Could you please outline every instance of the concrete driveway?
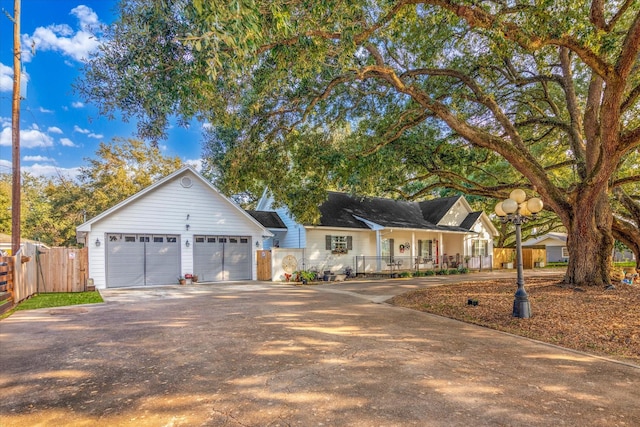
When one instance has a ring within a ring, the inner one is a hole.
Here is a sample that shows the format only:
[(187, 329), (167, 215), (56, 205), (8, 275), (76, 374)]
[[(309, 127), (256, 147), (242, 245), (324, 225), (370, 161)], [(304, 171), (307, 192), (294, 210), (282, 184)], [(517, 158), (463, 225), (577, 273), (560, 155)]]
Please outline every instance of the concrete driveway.
[(384, 299), (409, 289), (461, 278), (437, 278), (411, 280), (358, 282), (302, 287), (262, 282), (197, 285), (140, 290), (105, 290), (106, 304), (19, 312), (0, 322), (0, 426), (464, 426), (640, 426), (640, 368), (571, 351), (447, 319), (383, 304)]

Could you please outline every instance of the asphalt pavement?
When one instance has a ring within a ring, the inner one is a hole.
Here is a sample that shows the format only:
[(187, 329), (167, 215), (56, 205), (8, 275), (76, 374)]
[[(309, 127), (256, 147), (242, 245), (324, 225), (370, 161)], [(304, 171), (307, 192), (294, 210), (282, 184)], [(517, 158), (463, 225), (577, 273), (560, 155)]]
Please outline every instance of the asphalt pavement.
[(569, 350), (445, 318), (385, 304), (389, 297), (409, 290), (459, 280), (506, 277), (498, 272), (477, 275), (396, 280), (351, 281), (304, 287), (270, 282), (225, 283), (102, 291), (106, 303), (18, 312), (0, 322), (0, 426), (522, 426), (640, 426), (640, 367)]

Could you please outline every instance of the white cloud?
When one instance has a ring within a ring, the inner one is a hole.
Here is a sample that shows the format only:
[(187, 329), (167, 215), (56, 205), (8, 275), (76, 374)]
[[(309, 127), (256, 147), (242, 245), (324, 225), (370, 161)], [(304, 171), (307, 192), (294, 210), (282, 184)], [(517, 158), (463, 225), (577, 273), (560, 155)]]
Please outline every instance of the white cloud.
[(0, 63), (0, 92), (9, 92), (13, 90), (13, 69), (10, 67)]
[(77, 178), (80, 174), (79, 168), (60, 168), (53, 165), (36, 163), (28, 166), (21, 167), (21, 171), (30, 173), (31, 175), (38, 176), (42, 176), (50, 178), (57, 177), (61, 176), (66, 177), (73, 179)]
[(198, 172), (202, 171), (202, 159), (197, 159), (193, 160), (185, 160), (184, 163), (188, 165), (193, 166)]
[[(61, 176), (73, 179), (77, 178), (80, 174), (79, 168), (60, 168), (50, 164), (41, 164), (37, 163), (32, 165), (21, 165), (21, 171), (36, 176), (42, 176), (52, 178)], [(12, 169), (12, 161), (0, 159), (0, 173), (11, 173)]]
[[(0, 92), (13, 92), (13, 68), (4, 64), (0, 63)], [(24, 68), (21, 71), (20, 92), (20, 96), (26, 98), (27, 94), (27, 85), (29, 81), (29, 77)]]
[[(50, 136), (43, 132), (41, 132), (35, 125), (33, 129), (20, 130), (20, 148), (27, 148), (49, 147), (53, 146), (53, 140)], [(12, 126), (5, 126), (0, 133), (0, 146), (12, 146)]]
[(75, 101), (77, 102), (73, 102), (72, 105), (73, 108), (79, 109), (84, 107), (84, 103), (79, 101)]
[(44, 107), (40, 107), (39, 110), (42, 113), (54, 113), (54, 111), (52, 110), (45, 109)]
[(101, 134), (90, 133), (89, 132), (88, 137), (96, 139), (103, 139), (105, 135)]
[(71, 10), (71, 14), (75, 15), (79, 20), (82, 28), (87, 30), (94, 31), (99, 27), (100, 23), (97, 15), (91, 8), (81, 5)]
[(88, 134), (92, 131), (85, 129), (78, 127), (80, 126), (74, 125), (74, 132), (75, 132), (83, 134)]
[(60, 128), (53, 126), (51, 127), (49, 127), (47, 131), (50, 133), (59, 134), (63, 134), (63, 132)]
[(47, 157), (36, 155), (38, 156), (25, 156), (23, 157), (23, 161), (42, 162), (55, 162), (55, 160)]
[(61, 144), (66, 147), (76, 147), (76, 145), (68, 138), (61, 138), (60, 141)]
[[(81, 5), (71, 10), (71, 14), (76, 16), (78, 20), (77, 30), (66, 24), (53, 24), (46, 27), (39, 27), (34, 31), (32, 35), (22, 35), (22, 42), (25, 47), (29, 46), (33, 46), (35, 50), (50, 51), (60, 52), (65, 55), (77, 61), (81, 62), (89, 58), (90, 54), (96, 51), (101, 42), (100, 37), (101, 33), (100, 24), (98, 17), (92, 9), (86, 6)], [(32, 60), (32, 53), (28, 50), (22, 54), (23, 61), (28, 62)]]

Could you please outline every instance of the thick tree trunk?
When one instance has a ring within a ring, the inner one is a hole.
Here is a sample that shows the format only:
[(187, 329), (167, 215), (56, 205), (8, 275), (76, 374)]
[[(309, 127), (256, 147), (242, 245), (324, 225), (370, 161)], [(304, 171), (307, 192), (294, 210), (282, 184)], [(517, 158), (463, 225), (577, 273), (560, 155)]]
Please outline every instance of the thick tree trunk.
[(568, 284), (575, 286), (605, 286), (610, 284), (610, 270), (612, 263), (612, 252), (614, 241), (611, 231), (611, 226), (613, 218), (607, 195), (603, 193), (595, 197), (595, 203), (591, 197), (578, 197), (573, 210), (573, 214), (569, 224), (568, 231), (567, 247), (569, 254), (569, 261), (564, 281)]

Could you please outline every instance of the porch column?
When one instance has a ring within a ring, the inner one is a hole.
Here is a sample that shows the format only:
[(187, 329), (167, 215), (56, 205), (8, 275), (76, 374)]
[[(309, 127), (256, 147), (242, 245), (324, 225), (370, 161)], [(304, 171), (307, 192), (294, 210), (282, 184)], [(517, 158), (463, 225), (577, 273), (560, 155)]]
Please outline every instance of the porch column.
[(440, 268), (442, 268), (445, 261), (443, 256), (444, 254), (443, 249), (444, 251), (444, 247), (442, 237), (442, 233), (438, 233), (438, 237), (439, 255), (440, 259), (438, 261), (439, 265), (440, 263)]
[(380, 229), (376, 229), (376, 254), (377, 272), (379, 272), (382, 270), (381, 261), (381, 231)]
[(417, 269), (416, 257), (417, 259), (416, 248), (416, 244), (415, 231), (412, 231), (411, 244), (411, 261), (410, 263), (413, 269)]

